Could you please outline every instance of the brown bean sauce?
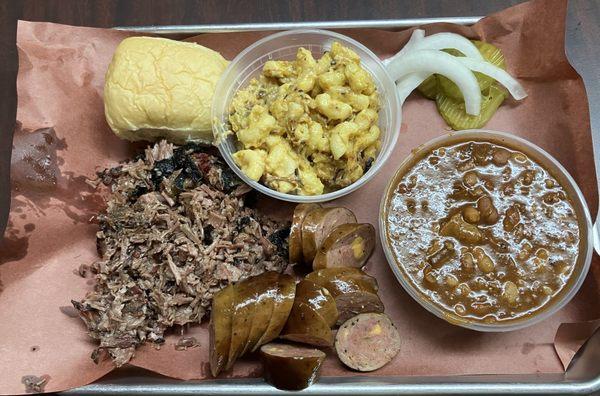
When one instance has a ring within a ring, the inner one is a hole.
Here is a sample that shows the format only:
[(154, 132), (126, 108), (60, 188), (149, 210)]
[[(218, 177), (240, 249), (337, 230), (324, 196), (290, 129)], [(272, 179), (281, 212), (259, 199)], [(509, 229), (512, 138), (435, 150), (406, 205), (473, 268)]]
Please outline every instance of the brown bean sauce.
[(481, 142), (464, 142), (433, 150), (420, 159), (402, 178), (390, 196), (387, 223), (387, 231), (391, 249), (402, 269), (418, 291), (445, 311), (471, 321), (490, 323), (514, 319), (530, 315), (541, 309), (563, 289), (574, 269), (579, 252), (579, 228), (576, 213), (564, 188), (545, 169), (521, 152), (494, 144)]

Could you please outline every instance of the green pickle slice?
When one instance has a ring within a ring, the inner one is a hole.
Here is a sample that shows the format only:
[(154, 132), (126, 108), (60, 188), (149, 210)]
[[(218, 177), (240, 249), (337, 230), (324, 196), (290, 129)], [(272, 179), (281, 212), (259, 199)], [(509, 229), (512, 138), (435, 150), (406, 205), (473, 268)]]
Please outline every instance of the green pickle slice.
[(475, 129), (483, 127), (490, 119), (494, 114), (498, 108), (503, 102), (507, 94), (505, 89), (493, 83), (484, 93), (482, 97), (481, 113), (477, 116), (473, 116), (466, 113), (464, 101), (454, 99), (445, 95), (441, 91), (436, 97), (436, 104), (440, 114), (448, 125), (454, 130)]
[[(422, 95), (431, 100), (435, 100), (437, 95), (440, 91), (438, 80), (438, 74), (433, 74), (420, 84), (417, 89)], [(441, 51), (446, 52), (451, 55), (456, 56), (464, 56), (461, 52), (455, 49), (445, 49)]]
[(506, 64), (504, 56), (499, 48), (489, 43), (475, 40), (472, 41), (486, 61), (495, 65), (503, 69), (506, 69)]
[(424, 96), (429, 99), (434, 100), (439, 92), (438, 82), (437, 79), (437, 75), (434, 74), (429, 77), (418, 86), (418, 91)]
[[(473, 40), (473, 44), (477, 47), (479, 51), (485, 60), (494, 65), (503, 69), (506, 69), (506, 64), (505, 59), (500, 49), (491, 44), (485, 42)], [(446, 96), (456, 100), (464, 100), (462, 94), (456, 85), (449, 79), (443, 76), (438, 76), (438, 86), (440, 91)], [(494, 79), (479, 72), (474, 72), (482, 92), (486, 91), (495, 81)], [(457, 50), (448, 50), (447, 52), (456, 56), (465, 56)]]

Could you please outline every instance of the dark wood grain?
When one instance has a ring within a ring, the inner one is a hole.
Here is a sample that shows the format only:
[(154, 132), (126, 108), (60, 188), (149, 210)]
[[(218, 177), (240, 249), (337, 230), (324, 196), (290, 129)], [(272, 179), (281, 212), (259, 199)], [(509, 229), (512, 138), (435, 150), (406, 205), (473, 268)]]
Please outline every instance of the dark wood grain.
[[(154, 0), (150, 1), (134, 0), (96, 0), (0, 0), (0, 236), (5, 227), (9, 197), (7, 190), (12, 136), (15, 120), (17, 99), (16, 94), (17, 50), (15, 45), (17, 20), (44, 21), (83, 26), (106, 27), (134, 25), (196, 24), (305, 21), (408, 18), (486, 15), (521, 2), (520, 0), (332, 0), (283, 1), (279, 0)], [(571, 17), (582, 19), (570, 23), (577, 23), (585, 42), (590, 44), (595, 42), (600, 12), (597, 0), (573, 0)], [(586, 64), (586, 57), (598, 56), (582, 45), (573, 60)]]

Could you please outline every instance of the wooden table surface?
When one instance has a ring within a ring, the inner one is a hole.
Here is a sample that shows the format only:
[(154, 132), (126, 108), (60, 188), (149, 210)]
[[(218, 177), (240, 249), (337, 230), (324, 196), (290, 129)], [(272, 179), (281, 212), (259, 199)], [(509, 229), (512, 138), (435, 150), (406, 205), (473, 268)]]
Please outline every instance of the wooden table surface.
[[(17, 101), (16, 95), (17, 53), (15, 42), (17, 20), (44, 21), (83, 26), (106, 27), (134, 25), (200, 24), (342, 20), (413, 18), (486, 15), (521, 2), (521, 0), (319, 0), (292, 1), (274, 0), (155, 0), (151, 1), (129, 0), (0, 0), (0, 236), (5, 228), (9, 196), (7, 192), (12, 133), (14, 127)], [(578, 64), (578, 70), (591, 80), (600, 81), (600, 50), (596, 43), (600, 34), (600, 0), (571, 0), (569, 19), (572, 34), (569, 52), (572, 62)], [(600, 103), (600, 89), (587, 88), (591, 97), (590, 104)], [(592, 111), (593, 117), (600, 116), (600, 111)]]

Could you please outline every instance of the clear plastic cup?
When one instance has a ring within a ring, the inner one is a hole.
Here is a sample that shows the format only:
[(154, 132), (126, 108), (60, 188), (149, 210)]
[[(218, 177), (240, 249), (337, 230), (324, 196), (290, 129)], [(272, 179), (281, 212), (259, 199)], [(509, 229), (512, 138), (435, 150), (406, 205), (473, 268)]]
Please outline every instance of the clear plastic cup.
[[(329, 201), (345, 195), (359, 188), (374, 177), (389, 157), (396, 143), (400, 129), (401, 119), (401, 110), (396, 91), (395, 83), (388, 74), (381, 60), (370, 50), (355, 40), (340, 34), (328, 31), (327, 30), (294, 30), (273, 34), (258, 41), (236, 56), (227, 68), (217, 84), (212, 106), (213, 131), (221, 154), (227, 163), (244, 182), (262, 193), (281, 200), (300, 203)], [(261, 73), (263, 65), (270, 60), (294, 60), (299, 47), (303, 47), (311, 51), (316, 58), (322, 56), (323, 52), (329, 50), (334, 40), (352, 49), (361, 57), (361, 66), (372, 75), (380, 95), (381, 107), (379, 114), (379, 126), (381, 130), (381, 150), (370, 169), (358, 180), (345, 188), (321, 195), (305, 196), (281, 193), (248, 178), (234, 162), (232, 155), (236, 150), (236, 138), (232, 134), (223, 138), (231, 101), (237, 91), (244, 88), (250, 81)]]
[[(506, 133), (487, 130), (465, 130), (438, 137), (416, 148), (403, 162), (390, 180), (381, 200), (379, 222), (381, 242), (389, 265), (401, 285), (409, 295), (430, 312), (452, 324), (483, 332), (500, 332), (516, 330), (531, 326), (548, 318), (567, 304), (575, 295), (583, 283), (590, 267), (593, 251), (593, 227), (590, 214), (583, 195), (574, 180), (560, 163), (548, 153), (536, 145), (522, 138)], [(451, 313), (434, 303), (415, 287), (391, 250), (388, 239), (387, 212), (392, 193), (401, 178), (426, 154), (439, 147), (449, 146), (466, 141), (481, 141), (494, 143), (521, 151), (548, 171), (563, 187), (571, 200), (579, 222), (580, 240), (578, 259), (573, 272), (565, 287), (548, 303), (532, 315), (524, 317), (489, 324), (480, 322), (475, 322)]]

